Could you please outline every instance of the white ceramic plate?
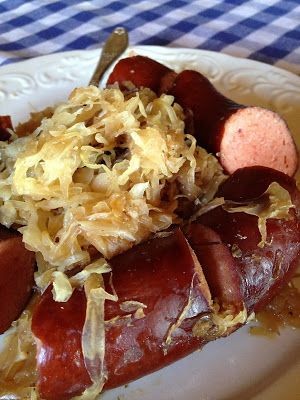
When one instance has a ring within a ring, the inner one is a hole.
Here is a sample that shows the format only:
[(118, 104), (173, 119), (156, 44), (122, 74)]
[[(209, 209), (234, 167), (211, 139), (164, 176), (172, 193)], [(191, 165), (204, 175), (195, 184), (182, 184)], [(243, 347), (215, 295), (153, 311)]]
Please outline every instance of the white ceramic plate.
[[(246, 326), (229, 337), (209, 344), (202, 350), (164, 369), (132, 383), (127, 388), (123, 387), (104, 393), (102, 400), (175, 400), (179, 399), (192, 400), (300, 400), (300, 338), (299, 331), (286, 329), (275, 340), (250, 336)], [(233, 99), (242, 103), (264, 106), (280, 113), (287, 121), (300, 149), (300, 78), (286, 71), (253, 61), (235, 58), (222, 54), (208, 51), (140, 46), (127, 51), (126, 55), (133, 51), (138, 54), (146, 55), (164, 63), (177, 70), (189, 68), (198, 70), (210, 78), (219, 90)], [(27, 118), (30, 112), (40, 110), (47, 106), (56, 104), (65, 99), (74, 87), (87, 84), (98, 59), (99, 51), (78, 51), (56, 54), (10, 65), (0, 68), (0, 114), (12, 114), (14, 124)]]

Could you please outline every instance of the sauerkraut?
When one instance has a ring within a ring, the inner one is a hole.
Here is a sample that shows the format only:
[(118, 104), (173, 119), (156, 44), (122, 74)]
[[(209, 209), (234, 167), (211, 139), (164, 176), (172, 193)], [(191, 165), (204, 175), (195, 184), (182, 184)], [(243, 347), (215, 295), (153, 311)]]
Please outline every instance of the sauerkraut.
[(91, 86), (73, 90), (68, 101), (55, 109), (52, 116), (44, 119), (39, 127), (30, 135), (20, 138), (15, 138), (10, 143), (0, 142), (0, 223), (8, 227), (14, 224), (19, 225), (26, 247), (38, 254), (39, 273), (43, 273), (51, 268), (64, 272), (78, 265), (87, 265), (90, 261), (90, 249), (94, 248), (108, 259), (147, 238), (150, 234), (167, 229), (171, 224), (180, 222), (177, 210), (183, 197), (192, 203), (196, 201), (201, 205), (211, 200), (224, 176), (217, 160), (197, 145), (194, 137), (184, 134), (184, 117), (181, 107), (173, 102), (173, 96), (163, 95), (157, 98), (148, 88), (126, 96), (117, 88), (101, 89)]

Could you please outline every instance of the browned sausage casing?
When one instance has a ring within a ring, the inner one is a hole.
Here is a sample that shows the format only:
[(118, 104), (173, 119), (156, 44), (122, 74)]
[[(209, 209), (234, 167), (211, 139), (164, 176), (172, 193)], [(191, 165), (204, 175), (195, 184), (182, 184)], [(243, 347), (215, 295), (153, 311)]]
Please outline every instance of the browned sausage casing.
[(27, 250), (22, 242), (22, 236), (18, 233), (8, 229), (0, 225), (0, 333), (5, 332), (10, 326), (13, 321), (17, 319), (25, 307), (32, 293), (34, 268), (35, 262), (35, 254)]
[(144, 87), (149, 88), (155, 92), (158, 92), (161, 85), (161, 79), (166, 73), (171, 71), (169, 68), (147, 57), (139, 56), (135, 56), (123, 59), (118, 62), (113, 71), (110, 75), (107, 82), (108, 85), (116, 83), (119, 83), (122, 88), (124, 82), (131, 82), (137, 87)]

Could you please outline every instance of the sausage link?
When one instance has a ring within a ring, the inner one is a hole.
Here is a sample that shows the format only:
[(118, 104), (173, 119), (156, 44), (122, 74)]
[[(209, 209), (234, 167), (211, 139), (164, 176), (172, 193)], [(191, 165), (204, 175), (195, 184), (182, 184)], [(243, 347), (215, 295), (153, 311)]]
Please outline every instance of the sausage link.
[[(112, 284), (118, 296), (118, 302), (105, 301), (106, 337), (105, 362), (107, 371), (106, 389), (118, 386), (156, 370), (180, 358), (198, 348), (206, 341), (192, 335), (192, 328), (201, 317), (210, 313), (210, 293), (199, 263), (181, 231), (177, 229), (165, 237), (158, 237), (134, 247), (128, 251), (110, 260), (112, 267)], [(91, 384), (84, 364), (81, 346), (81, 337), (85, 316), (85, 296), (83, 290), (76, 290), (70, 300), (64, 304), (55, 302), (49, 289), (43, 296), (33, 315), (32, 330), (38, 341), (38, 364), (39, 378), (38, 387), (41, 397), (46, 400), (66, 400), (80, 393)], [(145, 306), (140, 316), (123, 308), (127, 301), (141, 303)], [(108, 276), (104, 286), (111, 291)], [(183, 320), (180, 324), (180, 317), (184, 311)]]
[(198, 72), (190, 70), (185, 70), (176, 76), (172, 86), (168, 91), (183, 108), (192, 110), (194, 119), (194, 134), (199, 144), (209, 151), (218, 154), (221, 164), (229, 174), (240, 168), (255, 165), (260, 165), (276, 169), (291, 176), (295, 174), (298, 164), (298, 153), (291, 134), (284, 120), (277, 114), (264, 108), (246, 106), (238, 104), (227, 98), (217, 91), (207, 78)]

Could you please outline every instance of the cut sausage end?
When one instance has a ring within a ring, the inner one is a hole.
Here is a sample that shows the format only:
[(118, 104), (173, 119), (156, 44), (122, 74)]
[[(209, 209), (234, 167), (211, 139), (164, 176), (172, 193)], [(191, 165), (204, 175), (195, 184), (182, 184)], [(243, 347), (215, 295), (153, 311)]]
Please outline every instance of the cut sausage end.
[(235, 171), (240, 168), (256, 165), (266, 166), (280, 171), (292, 177), (296, 171), (298, 163), (298, 156), (295, 144), (286, 124), (276, 113), (259, 107), (247, 107), (238, 110), (228, 118), (225, 124), (220, 147), (220, 161), (227, 172), (231, 174)]

